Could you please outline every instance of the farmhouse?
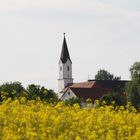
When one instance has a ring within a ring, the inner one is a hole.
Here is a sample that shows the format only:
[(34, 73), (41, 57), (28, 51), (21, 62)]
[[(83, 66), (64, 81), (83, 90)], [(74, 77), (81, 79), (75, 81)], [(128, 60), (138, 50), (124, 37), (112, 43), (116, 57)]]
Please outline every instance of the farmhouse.
[(59, 76), (58, 83), (59, 97), (63, 100), (67, 100), (73, 97), (77, 98), (83, 101), (84, 102), (88, 99), (90, 98), (93, 101), (97, 99), (99, 99), (104, 95), (110, 92), (114, 91), (118, 93), (119, 94), (123, 94), (121, 89), (124, 87), (127, 81), (117, 80), (119, 81), (113, 80), (89, 80), (85, 82), (73, 83), (72, 72), (72, 62), (69, 53), (65, 36), (65, 34), (64, 33), (64, 37), (61, 54), (59, 62)]

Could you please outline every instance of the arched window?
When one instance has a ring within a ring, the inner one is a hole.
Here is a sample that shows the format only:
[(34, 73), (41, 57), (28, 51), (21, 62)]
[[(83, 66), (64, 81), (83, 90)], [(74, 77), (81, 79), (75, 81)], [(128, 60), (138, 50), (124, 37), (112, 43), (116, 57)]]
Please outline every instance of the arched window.
[(69, 69), (69, 65), (67, 68), (68, 72), (70, 68)]

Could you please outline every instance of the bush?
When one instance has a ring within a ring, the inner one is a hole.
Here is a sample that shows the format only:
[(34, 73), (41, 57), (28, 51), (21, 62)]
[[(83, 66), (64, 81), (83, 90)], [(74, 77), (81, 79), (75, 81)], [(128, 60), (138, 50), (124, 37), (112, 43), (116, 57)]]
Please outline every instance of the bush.
[(121, 106), (121, 105), (125, 106), (126, 104), (126, 97), (124, 97), (124, 96), (114, 92), (112, 93), (111, 93), (104, 95), (100, 98), (100, 102), (105, 102), (106, 105), (112, 105), (112, 103), (116, 106)]
[(138, 109), (139, 107), (140, 109), (140, 81), (139, 80), (136, 80), (132, 81), (126, 84), (127, 101), (130, 102), (131, 102), (131, 103), (134, 107)]
[(77, 99), (79, 98), (75, 98), (74, 97), (70, 98), (70, 99), (65, 101), (65, 104), (69, 105), (67, 104), (72, 105), (73, 105), (77, 103), (80, 104), (79, 100)]

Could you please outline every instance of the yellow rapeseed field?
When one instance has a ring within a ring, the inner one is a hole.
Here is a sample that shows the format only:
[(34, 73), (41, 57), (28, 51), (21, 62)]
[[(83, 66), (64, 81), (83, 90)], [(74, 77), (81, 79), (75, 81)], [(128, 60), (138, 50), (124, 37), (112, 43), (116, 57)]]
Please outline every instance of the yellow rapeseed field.
[(62, 102), (55, 104), (49, 104), (39, 101), (33, 101), (27, 102), (25, 98), (22, 98), (19, 102), (19, 100), (12, 101), (8, 100), (0, 105), (0, 140), (59, 140), (128, 140), (140, 140), (140, 114), (133, 108), (129, 106), (127, 110), (122, 107), (118, 108), (120, 109), (115, 109), (111, 106), (106, 106), (95, 108), (88, 107), (81, 109), (77, 103), (73, 106), (66, 105)]

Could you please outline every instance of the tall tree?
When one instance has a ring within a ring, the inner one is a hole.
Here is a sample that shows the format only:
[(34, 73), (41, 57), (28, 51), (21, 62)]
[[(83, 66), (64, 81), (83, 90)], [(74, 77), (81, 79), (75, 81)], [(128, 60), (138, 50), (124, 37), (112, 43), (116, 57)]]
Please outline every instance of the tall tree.
[(95, 79), (98, 80), (119, 80), (122, 78), (120, 77), (115, 76), (107, 71), (107, 70), (102, 69), (100, 70), (99, 70), (95, 76)]
[(28, 85), (27, 90), (27, 98), (30, 100), (34, 100), (38, 97), (40, 96), (40, 86), (32, 84), (30, 85)]
[(140, 62), (136, 62), (130, 67), (131, 79), (134, 80), (135, 80), (140, 78)]
[(136, 108), (140, 108), (140, 62), (135, 62), (130, 68), (131, 77), (131, 81), (128, 83), (127, 82), (126, 86), (127, 100), (132, 103), (132, 105), (136, 107)]

